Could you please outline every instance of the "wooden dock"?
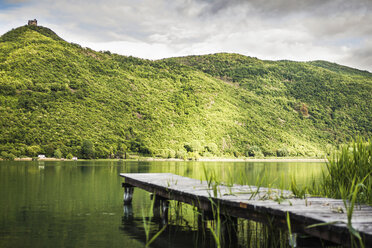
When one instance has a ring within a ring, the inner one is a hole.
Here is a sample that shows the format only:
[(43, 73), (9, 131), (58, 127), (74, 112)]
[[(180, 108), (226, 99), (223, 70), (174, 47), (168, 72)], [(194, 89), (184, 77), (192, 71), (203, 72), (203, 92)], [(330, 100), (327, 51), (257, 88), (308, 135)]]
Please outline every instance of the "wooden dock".
[[(234, 217), (248, 219), (265, 223), (269, 221), (279, 227), (287, 228), (287, 215), (289, 213), (292, 232), (301, 233), (305, 234), (338, 244), (345, 245), (350, 244), (350, 235), (348, 227), (347, 214), (343, 201), (336, 199), (308, 197), (304, 199), (295, 198), (290, 191), (252, 186), (233, 185), (233, 186), (220, 185), (213, 187), (206, 182), (190, 178), (180, 176), (168, 173), (123, 173), (119, 175), (125, 179), (123, 186), (125, 189), (124, 199), (128, 204), (131, 200), (134, 186), (152, 193), (164, 199), (178, 201), (190, 204), (197, 207), (203, 211), (212, 211), (211, 204), (212, 201), (220, 207), (220, 213)], [(365, 205), (355, 205), (351, 226), (360, 234), (364, 241), (365, 247), (372, 247), (372, 207)], [(324, 224), (309, 228), (309, 225)]]

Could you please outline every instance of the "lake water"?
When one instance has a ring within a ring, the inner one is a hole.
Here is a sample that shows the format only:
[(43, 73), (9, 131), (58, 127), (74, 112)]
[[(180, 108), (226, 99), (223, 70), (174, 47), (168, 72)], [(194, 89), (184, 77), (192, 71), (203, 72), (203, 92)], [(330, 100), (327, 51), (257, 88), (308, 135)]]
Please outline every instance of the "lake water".
[[(168, 172), (197, 179), (204, 179), (204, 170), (215, 173), (222, 181), (233, 181), (237, 183), (246, 183), (254, 185), (258, 182), (263, 186), (280, 187), (289, 187), (292, 178), (296, 178), (297, 183), (303, 185), (309, 183), (313, 179), (318, 180), (325, 167), (325, 163), (245, 162), (135, 162), (113, 161), (40, 162), (14, 162), (0, 161), (0, 247), (144, 247), (146, 240), (143, 222), (143, 217), (149, 217), (150, 200), (149, 193), (139, 189), (135, 189), (132, 207), (133, 214), (128, 218), (123, 212), (123, 190), (120, 185), (123, 180), (118, 174), (122, 172), (131, 173)], [(177, 218), (179, 209), (173, 208), (169, 228), (153, 243), (151, 247), (190, 247), (199, 246), (197, 230), (192, 222), (192, 212), (189, 207), (184, 207), (184, 217)], [(151, 223), (155, 232), (158, 224), (154, 218)], [(213, 247), (212, 243), (206, 242), (202, 245)]]

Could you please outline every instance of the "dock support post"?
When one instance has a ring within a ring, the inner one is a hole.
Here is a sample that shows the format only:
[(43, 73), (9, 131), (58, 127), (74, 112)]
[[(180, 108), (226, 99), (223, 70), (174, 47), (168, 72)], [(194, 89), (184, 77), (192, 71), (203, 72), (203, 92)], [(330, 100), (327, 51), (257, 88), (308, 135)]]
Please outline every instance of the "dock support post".
[(198, 224), (198, 228), (202, 228), (201, 229), (204, 233), (205, 231), (208, 227), (208, 220), (213, 220), (213, 214), (212, 212), (200, 209), (198, 209), (198, 214), (197, 218)]
[(292, 247), (296, 248), (297, 246), (297, 233), (291, 233), (293, 234), (289, 234), (288, 240), (289, 242), (289, 246)]
[(221, 215), (220, 217), (221, 233), (219, 234), (223, 237), (221, 237), (221, 241), (223, 242), (224, 246), (231, 247), (231, 246), (235, 247), (236, 244), (238, 239), (237, 236), (238, 222), (237, 218), (232, 216), (226, 215)]
[(169, 201), (167, 199), (163, 199), (162, 201), (161, 199), (161, 214), (162, 224), (163, 226), (168, 224), (168, 215), (169, 205)]
[(197, 229), (196, 242), (198, 247), (208, 247), (209, 245), (208, 236), (207, 238), (208, 222), (209, 220), (213, 220), (213, 213), (209, 211), (204, 210), (200, 208), (197, 208), (197, 212), (196, 215), (198, 228)]
[(124, 205), (130, 205), (132, 202), (133, 195), (134, 189), (135, 188), (131, 185), (126, 183), (122, 183), (122, 187), (124, 188), (124, 193), (123, 197), (124, 201)]
[(133, 218), (133, 208), (131, 204), (129, 205), (124, 205), (123, 208), (123, 215), (124, 213), (123, 219), (127, 221), (132, 220)]
[(289, 234), (289, 244), (291, 247), (304, 248), (311, 248), (322, 247), (335, 246), (339, 246), (339, 244), (334, 243), (330, 241), (325, 240), (321, 240), (320, 238), (304, 235), (300, 233), (293, 233), (292, 236), (292, 242)]
[(161, 197), (156, 195), (156, 194), (151, 193), (153, 194), (150, 194), (150, 200), (153, 201), (153, 218), (160, 220), (161, 218), (161, 212), (160, 208), (161, 202), (160, 204), (161, 200)]
[(156, 219), (157, 218), (161, 219), (161, 225), (163, 225), (163, 226), (168, 224), (168, 214), (169, 204), (169, 200), (154, 193), (150, 195), (150, 199), (155, 202), (153, 202), (153, 215)]

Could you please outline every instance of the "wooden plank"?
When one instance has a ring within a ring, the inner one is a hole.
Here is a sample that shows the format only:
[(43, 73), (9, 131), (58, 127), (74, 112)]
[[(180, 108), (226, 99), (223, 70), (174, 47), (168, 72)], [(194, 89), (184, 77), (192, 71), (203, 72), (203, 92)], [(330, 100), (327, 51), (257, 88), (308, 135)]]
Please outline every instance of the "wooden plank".
[[(275, 189), (244, 185), (234, 185), (230, 186), (222, 185), (218, 185), (215, 191), (208, 186), (207, 182), (168, 173), (124, 173), (119, 175), (125, 178), (125, 183), (145, 190), (156, 194), (164, 198), (183, 202), (194, 205), (203, 210), (211, 211), (211, 203), (212, 201), (220, 206), (222, 214), (223, 212), (235, 217), (245, 218), (263, 222), (268, 221), (268, 217), (279, 225), (286, 227), (286, 219), (287, 213), (289, 213), (293, 229), (317, 237), (340, 244), (345, 244), (350, 242), (350, 237), (347, 225), (347, 215), (343, 200), (324, 198), (313, 198), (301, 199), (295, 198), (290, 191)], [(366, 247), (372, 246), (372, 207), (364, 205), (360, 205), (355, 207), (352, 220), (352, 225), (364, 238)], [(310, 225), (325, 223), (330, 223), (335, 222), (332, 224), (310, 228), (306, 228)]]

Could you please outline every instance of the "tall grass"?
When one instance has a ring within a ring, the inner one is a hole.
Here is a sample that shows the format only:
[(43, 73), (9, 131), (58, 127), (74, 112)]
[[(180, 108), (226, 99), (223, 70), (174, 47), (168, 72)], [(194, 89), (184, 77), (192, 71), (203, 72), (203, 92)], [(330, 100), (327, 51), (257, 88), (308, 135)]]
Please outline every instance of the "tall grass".
[[(329, 160), (327, 164), (327, 171), (323, 172), (322, 177), (322, 182), (319, 188), (314, 185), (310, 189), (311, 193), (318, 192), (320, 195), (333, 198), (338, 198), (343, 200), (347, 215), (347, 227), (350, 233), (351, 247), (364, 247), (363, 241), (359, 233), (354, 228), (352, 225), (352, 217), (356, 203), (364, 203), (372, 205), (372, 144), (370, 139), (366, 141), (366, 140), (358, 136), (354, 141), (349, 144), (342, 147), (340, 151), (335, 153)], [(322, 223), (309, 226), (307, 228), (331, 224), (333, 223)]]
[(372, 144), (370, 139), (367, 141), (359, 136), (351, 144), (343, 146), (340, 151), (332, 156), (327, 164), (327, 171), (323, 173), (322, 183), (323, 195), (333, 198), (342, 198), (346, 196), (351, 199), (353, 193), (353, 181), (356, 184), (361, 185), (358, 190), (355, 202), (362, 203), (372, 204)]
[[(350, 233), (351, 243), (351, 247), (358, 247), (364, 248), (364, 244), (362, 239), (359, 233), (354, 228), (352, 225), (352, 217), (355, 205), (359, 190), (359, 188), (363, 186), (363, 184), (361, 184), (365, 181), (363, 179), (360, 184), (355, 184), (355, 179), (351, 184), (351, 195), (347, 195), (347, 193), (341, 186), (340, 190), (344, 204), (347, 214), (347, 226)], [(358, 244), (355, 239), (359, 240), (359, 247), (358, 245)], [(346, 199), (350, 199), (349, 203), (348, 201), (347, 203)]]

